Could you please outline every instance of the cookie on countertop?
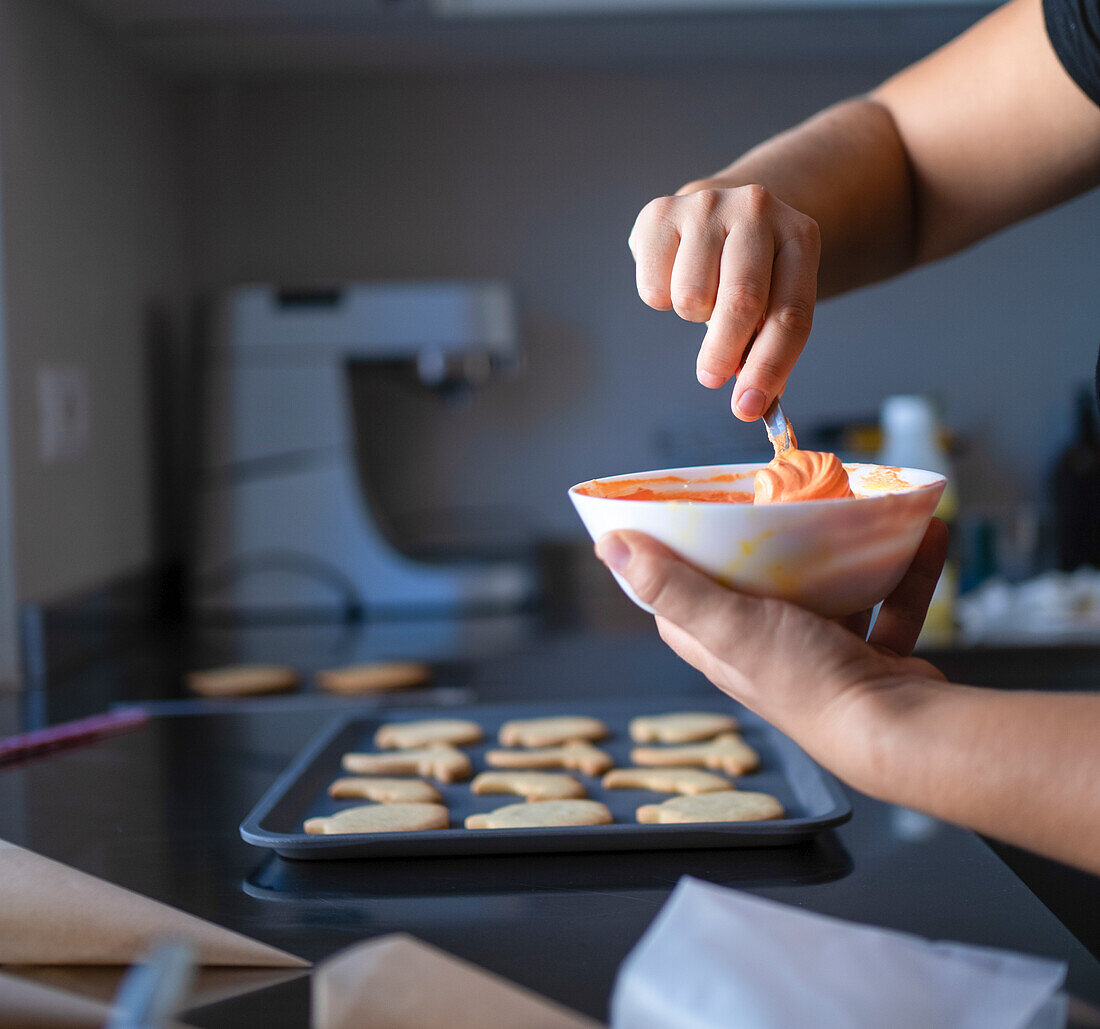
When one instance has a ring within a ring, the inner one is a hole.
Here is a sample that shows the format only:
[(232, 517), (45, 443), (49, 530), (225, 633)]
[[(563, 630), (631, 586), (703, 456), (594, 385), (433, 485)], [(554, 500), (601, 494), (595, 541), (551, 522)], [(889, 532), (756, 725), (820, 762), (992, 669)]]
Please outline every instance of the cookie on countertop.
[(425, 748), (386, 752), (377, 754), (352, 752), (343, 755), (342, 766), (346, 771), (361, 775), (416, 775), (434, 778), (446, 784), (467, 779), (472, 773), (472, 765), (469, 756), (449, 744), (434, 744)]
[(411, 688), (424, 685), (431, 680), (431, 667), (423, 662), (407, 661), (388, 661), (355, 664), (337, 668), (320, 670), (315, 674), (314, 680), (318, 689), (343, 694), (362, 694)]
[(607, 725), (601, 720), (586, 716), (554, 716), (538, 718), (511, 720), (504, 723), (499, 730), (499, 742), (505, 747), (549, 747), (575, 740), (597, 741), (606, 737), (609, 731)]
[(485, 753), (486, 764), (495, 768), (529, 769), (562, 768), (579, 771), (587, 775), (599, 775), (612, 768), (614, 761), (607, 753), (585, 741), (573, 741), (560, 746), (525, 750), (492, 750)]
[(465, 819), (466, 829), (489, 829), (594, 825), (611, 823), (613, 819), (607, 807), (601, 803), (589, 800), (551, 800), (507, 805), (488, 813), (472, 814)]
[(636, 743), (652, 743), (678, 744), (707, 740), (725, 732), (738, 731), (739, 723), (732, 716), (714, 712), (674, 712), (665, 714), (634, 717), (629, 724), (629, 735)]
[(449, 813), (446, 807), (433, 803), (397, 803), (365, 805), (347, 809), (330, 816), (310, 818), (304, 822), (304, 831), (309, 834), (327, 834), (406, 832), (445, 829), (449, 827)]
[(374, 737), (374, 744), (381, 749), (411, 749), (442, 743), (458, 746), (478, 743), (483, 737), (483, 731), (480, 725), (472, 721), (460, 719), (427, 719), (408, 722), (383, 724), (377, 730)]
[(541, 801), (585, 798), (587, 794), (585, 787), (571, 776), (559, 773), (520, 771), (486, 771), (474, 777), (470, 787), (474, 794), (489, 794), (510, 793), (522, 796), (529, 801)]
[(338, 799), (365, 799), (380, 803), (442, 802), (442, 796), (434, 786), (420, 779), (402, 778), (375, 778), (351, 777), (337, 779), (328, 788), (329, 796)]
[(604, 775), (601, 783), (605, 789), (639, 789), (688, 795), (731, 790), (735, 785), (728, 779), (715, 773), (692, 767), (640, 767), (636, 768), (616, 768)]
[(779, 819), (784, 817), (784, 809), (777, 799), (769, 794), (734, 790), (689, 796), (678, 796), (655, 805), (644, 805), (637, 809), (636, 816), (639, 823), (662, 823), (736, 822)]
[(631, 752), (631, 760), (634, 764), (648, 766), (700, 766), (721, 771), (734, 776), (743, 775), (759, 767), (759, 755), (735, 733), (725, 733), (708, 742), (662, 747), (636, 747)]
[(288, 666), (264, 664), (238, 664), (191, 672), (186, 677), (186, 684), (190, 691), (201, 696), (214, 698), (227, 697), (241, 697), (288, 691), (297, 687), (300, 682), (300, 675), (296, 669)]

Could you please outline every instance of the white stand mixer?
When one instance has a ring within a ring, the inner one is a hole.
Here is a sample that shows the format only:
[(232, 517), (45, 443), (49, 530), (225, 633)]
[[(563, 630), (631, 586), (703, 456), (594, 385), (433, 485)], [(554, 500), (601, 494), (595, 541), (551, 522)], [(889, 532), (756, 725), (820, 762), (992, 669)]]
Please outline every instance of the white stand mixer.
[(534, 568), (519, 561), (428, 563), (405, 556), (386, 539), (362, 489), (356, 460), (346, 364), (353, 360), (410, 360), (426, 385), (438, 386), (452, 377), (477, 384), (498, 364), (514, 360), (517, 331), (512, 297), (505, 284), (490, 282), (426, 281), (349, 284), (334, 290), (284, 291), (265, 284), (230, 290), (218, 308), (213, 350), (208, 360), (194, 586), (197, 609), (211, 613), (345, 618), (366, 611), (372, 616), (514, 608), (538, 595)]

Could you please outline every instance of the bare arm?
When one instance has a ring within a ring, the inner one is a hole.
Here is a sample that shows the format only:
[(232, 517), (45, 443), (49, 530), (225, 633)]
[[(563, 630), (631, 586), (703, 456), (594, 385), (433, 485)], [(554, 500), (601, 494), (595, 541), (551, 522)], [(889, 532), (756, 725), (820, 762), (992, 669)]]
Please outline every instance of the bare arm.
[(897, 804), (913, 807), (1100, 875), (1100, 726), (1100, 695), (997, 691), (942, 683), (908, 684), (897, 696), (865, 698), (866, 709), (856, 716), (873, 733), (865, 767), (856, 777), (868, 792)]
[(1040, 0), (1012, 0), (945, 47), (883, 84), (873, 95), (891, 113), (907, 156), (914, 197), (914, 261), (923, 262), (954, 252), (991, 233), (1100, 184), (1100, 109), (1083, 93), (1064, 70), (1047, 37)]
[[(1013, 222), (1051, 206), (1100, 183), (1100, 109), (1081, 92), (1062, 67), (1047, 38), (1039, 0), (1011, 0), (954, 41), (883, 84), (869, 96), (845, 102), (764, 143), (713, 176), (687, 184), (675, 196), (655, 200), (640, 214), (630, 241), (638, 266), (638, 290), (648, 304), (709, 325), (699, 355), (699, 380), (715, 388), (738, 372), (733, 411), (750, 420), (781, 391), (808, 335), (816, 294), (832, 295), (897, 273), (915, 264), (947, 255)], [(743, 354), (759, 323), (761, 332), (747, 362)], [(759, 391), (752, 405), (740, 405), (749, 390)]]
[(727, 590), (689, 566), (651, 538), (634, 532), (612, 533), (598, 541), (597, 554), (629, 581), (636, 594), (658, 612), (657, 625), (665, 642), (723, 691), (753, 709), (797, 741), (808, 753), (857, 788), (886, 801), (909, 806), (1100, 874), (1100, 695), (1008, 692), (946, 683), (931, 665), (909, 656), (943, 561), (947, 532), (934, 522), (904, 581), (883, 604), (868, 643), (855, 632), (786, 603), (750, 597)]
[(777, 199), (814, 219), (820, 229), (821, 253), (816, 295), (825, 297), (902, 272), (912, 264), (915, 225), (908, 158), (889, 109), (873, 99), (857, 98), (831, 107), (798, 126), (759, 145), (713, 177), (685, 184), (676, 195), (685, 196), (707, 188), (734, 189), (756, 183), (764, 185)]

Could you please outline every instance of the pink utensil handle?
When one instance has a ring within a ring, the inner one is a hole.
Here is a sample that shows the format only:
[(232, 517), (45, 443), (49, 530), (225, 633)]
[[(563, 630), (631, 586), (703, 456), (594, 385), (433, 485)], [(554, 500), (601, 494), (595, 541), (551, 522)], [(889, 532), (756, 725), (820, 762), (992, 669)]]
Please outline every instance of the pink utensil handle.
[(23, 760), (59, 748), (90, 742), (105, 737), (133, 730), (149, 720), (148, 712), (141, 708), (126, 708), (63, 723), (30, 732), (14, 735), (0, 740), (0, 765)]

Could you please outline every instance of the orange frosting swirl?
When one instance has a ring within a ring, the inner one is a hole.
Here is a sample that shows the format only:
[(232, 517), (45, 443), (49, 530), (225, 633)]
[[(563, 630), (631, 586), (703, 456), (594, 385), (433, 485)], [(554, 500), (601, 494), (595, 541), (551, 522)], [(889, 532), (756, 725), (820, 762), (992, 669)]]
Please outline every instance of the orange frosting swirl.
[(776, 456), (768, 465), (757, 472), (754, 479), (754, 503), (759, 504), (854, 497), (845, 468), (835, 454), (791, 449)]

